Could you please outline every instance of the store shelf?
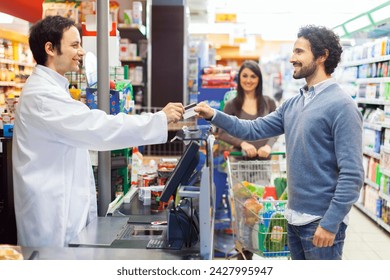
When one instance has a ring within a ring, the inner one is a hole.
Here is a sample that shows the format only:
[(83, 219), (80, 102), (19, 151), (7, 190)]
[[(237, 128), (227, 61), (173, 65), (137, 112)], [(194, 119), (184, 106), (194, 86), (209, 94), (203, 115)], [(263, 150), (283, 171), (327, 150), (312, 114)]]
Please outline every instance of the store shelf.
[[(131, 76), (131, 68), (142, 67), (142, 82), (132, 83), (132, 87), (138, 87), (136, 91), (142, 91), (142, 101), (141, 106), (146, 106), (148, 103), (147, 97), (148, 95), (147, 91), (148, 75), (147, 62), (147, 58), (139, 55), (141, 55), (140, 50), (138, 49), (137, 54), (139, 56), (133, 57), (127, 57), (120, 60), (122, 66), (127, 65), (129, 66), (129, 79), (134, 80), (136, 78)], [(146, 27), (143, 25), (134, 25), (119, 24), (118, 27), (120, 38), (127, 39), (132, 43), (137, 44), (138, 48), (140, 44), (140, 41), (146, 40)], [(136, 92), (133, 93), (136, 94)]]
[(390, 170), (383, 168), (380, 169), (380, 170), (382, 174), (386, 175), (386, 176), (390, 177)]
[(132, 24), (131, 25), (125, 24), (118, 24), (118, 29), (120, 32), (123, 31), (134, 32), (138, 32), (144, 36), (146, 35), (146, 27), (144, 25), (140, 25)]
[(369, 123), (365, 122), (363, 125), (364, 128), (367, 128), (379, 131), (381, 131), (382, 127), (381, 124), (373, 123)]
[(389, 83), (390, 81), (390, 77), (378, 77), (374, 78), (360, 78), (356, 79), (356, 83), (358, 84), (362, 84), (379, 83)]
[(363, 205), (359, 203), (355, 203), (354, 205), (361, 211), (383, 228), (388, 232), (390, 233), (390, 225), (386, 224), (383, 220), (379, 218), (366, 209)]
[(344, 63), (340, 66), (345, 67), (351, 67), (356, 66), (373, 63), (379, 62), (388, 61), (390, 60), (390, 55), (386, 55), (384, 56), (383, 56), (371, 58), (364, 59), (347, 62)]
[(19, 42), (24, 44), (28, 44), (28, 36), (9, 30), (1, 28), (0, 29), (1, 38), (9, 40), (15, 42)]
[[(390, 54), (387, 49), (383, 54), (387, 53), (387, 55), (381, 55), (373, 57), (351, 61), (343, 61), (340, 66), (351, 73), (347, 78), (359, 75), (363, 77), (366, 76), (363, 67), (367, 67), (367, 72), (371, 70), (372, 74), (367, 74), (368, 78), (357, 78), (354, 82), (354, 90), (360, 93), (366, 91), (365, 87), (367, 86), (367, 90), (378, 90), (379, 86), (381, 91), (387, 90), (387, 83), (390, 83), (390, 79), (387, 74), (383, 74), (385, 70), (383, 66), (387, 66), (390, 61)], [(354, 46), (346, 53), (348, 57), (355, 57), (361, 48), (365, 48), (367, 54), (371, 55), (373, 49), (378, 50), (379, 45), (388, 42), (384, 41), (374, 41), (374, 39), (364, 38), (360, 35), (362, 30), (358, 30), (350, 39), (357, 39), (359, 46)], [(385, 106), (389, 106), (390, 102), (382, 97), (378, 99), (374, 98), (361, 98), (357, 97), (356, 102), (362, 110), (363, 116), (378, 108), (383, 110)], [(363, 137), (372, 137), (367, 128), (377, 131), (371, 135), (376, 138), (370, 140), (375, 141), (378, 136), (383, 146), (384, 128), (390, 128), (390, 123), (386, 122), (367, 123), (365, 122), (362, 127), (366, 128), (363, 132)], [(368, 209), (361, 203), (354, 203), (356, 207), (388, 232), (390, 232), (390, 226), (385, 223), (382, 219), (376, 216), (375, 207)], [(364, 182), (368, 190), (367, 196), (372, 192), (376, 200), (377, 194), (389, 203), (390, 197), (382, 192), (379, 184), (365, 177)], [(390, 153), (390, 149), (382, 146), (380, 148), (381, 153), (377, 153), (366, 147), (363, 150), (363, 154), (370, 157), (370, 162), (374, 159), (376, 161), (381, 159), (383, 153)], [(380, 25), (374, 27), (374, 21), (371, 19), (372, 25), (363, 31), (368, 32), (380, 30)], [(380, 168), (380, 172), (385, 175), (390, 177), (390, 169)], [(385, 22), (381, 22), (382, 26)], [(349, 70), (345, 68), (351, 67)], [(385, 20), (388, 21), (388, 16)], [(385, 35), (380, 36), (384, 37)]]
[(372, 150), (366, 147), (364, 147), (363, 151), (363, 155), (364, 154), (371, 157), (379, 160), (380, 158), (380, 154), (378, 153), (373, 152)]
[(367, 104), (380, 105), (390, 105), (390, 101), (388, 101), (377, 99), (358, 98), (356, 100), (357, 103)]
[(16, 61), (8, 59), (0, 59), (0, 63), (9, 64), (24, 66), (29, 67), (34, 67), (35, 65), (36, 64), (30, 63), (28, 63)]
[(7, 87), (13, 87), (17, 84), (15, 82), (11, 81), (0, 81), (0, 86)]
[(145, 39), (146, 37), (146, 30), (145, 26), (131, 25), (133, 26), (125, 26), (121, 25), (117, 27), (121, 38), (131, 38), (131, 40), (132, 42), (136, 42), (141, 39)]
[(364, 181), (364, 183), (368, 185), (377, 190), (379, 190), (379, 185), (367, 178), (365, 178)]
[(390, 195), (386, 194), (381, 191), (379, 191), (379, 197), (383, 198), (384, 199), (389, 203), (390, 203)]
[(135, 87), (145, 87), (145, 84), (143, 83), (132, 83), (132, 86)]
[(382, 145), (381, 148), (381, 152), (384, 152), (390, 154), (390, 148)]
[(144, 63), (144, 60), (140, 57), (136, 57), (132, 59), (121, 59), (120, 61), (123, 63)]

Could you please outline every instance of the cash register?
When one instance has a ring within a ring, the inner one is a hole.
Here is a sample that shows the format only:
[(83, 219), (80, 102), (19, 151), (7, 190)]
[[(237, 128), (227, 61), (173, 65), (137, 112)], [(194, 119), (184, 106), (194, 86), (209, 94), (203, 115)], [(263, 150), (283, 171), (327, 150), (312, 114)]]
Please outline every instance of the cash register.
[[(185, 248), (196, 248), (200, 253), (201, 259), (212, 259), (213, 255), (213, 237), (215, 202), (215, 190), (212, 177), (213, 168), (212, 149), (214, 138), (215, 137), (206, 133), (206, 137), (202, 134), (196, 134), (198, 138), (194, 137), (192, 132), (191, 138), (186, 138), (186, 131), (182, 140), (187, 144), (184, 152), (173, 172), (165, 185), (160, 198), (161, 202), (168, 202), (173, 195), (176, 199), (172, 199), (167, 209), (162, 213), (143, 215), (129, 215), (128, 224), (119, 235), (115, 243), (120, 243), (126, 240), (131, 241), (132, 244), (144, 244), (147, 240), (146, 249), (160, 249), (179, 250)], [(202, 167), (200, 181), (200, 186), (187, 185), (199, 164), (199, 150), (201, 145), (201, 141), (206, 141), (206, 164)], [(174, 201), (180, 201), (176, 205)], [(145, 242), (137, 242), (138, 239)]]

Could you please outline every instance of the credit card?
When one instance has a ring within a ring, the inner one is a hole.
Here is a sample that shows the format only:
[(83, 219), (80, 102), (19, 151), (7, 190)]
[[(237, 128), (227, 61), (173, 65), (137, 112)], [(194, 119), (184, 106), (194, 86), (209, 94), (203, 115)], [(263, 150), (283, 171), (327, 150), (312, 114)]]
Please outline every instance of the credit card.
[(185, 109), (185, 111), (183, 115), (183, 119), (187, 119), (196, 115), (196, 111), (195, 113), (194, 109), (197, 104), (195, 103), (191, 103), (193, 104), (190, 104), (184, 107)]

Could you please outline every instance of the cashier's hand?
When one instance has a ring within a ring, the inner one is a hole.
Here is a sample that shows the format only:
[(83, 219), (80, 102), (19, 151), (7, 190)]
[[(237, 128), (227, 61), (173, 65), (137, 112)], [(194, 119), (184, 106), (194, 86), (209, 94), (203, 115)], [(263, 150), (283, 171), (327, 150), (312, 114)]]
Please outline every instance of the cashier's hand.
[(166, 115), (168, 124), (169, 123), (175, 123), (182, 119), (182, 118), (184, 111), (184, 105), (183, 107), (182, 103), (168, 103), (162, 110)]
[(197, 114), (197, 116), (207, 120), (211, 120), (213, 118), (214, 114), (214, 109), (212, 108), (204, 102), (200, 102), (200, 104), (199, 102), (195, 108), (194, 106), (194, 110)]
[(335, 238), (336, 235), (333, 233), (328, 231), (320, 226), (318, 226), (315, 232), (313, 239), (313, 245), (317, 247), (329, 247), (333, 246)]

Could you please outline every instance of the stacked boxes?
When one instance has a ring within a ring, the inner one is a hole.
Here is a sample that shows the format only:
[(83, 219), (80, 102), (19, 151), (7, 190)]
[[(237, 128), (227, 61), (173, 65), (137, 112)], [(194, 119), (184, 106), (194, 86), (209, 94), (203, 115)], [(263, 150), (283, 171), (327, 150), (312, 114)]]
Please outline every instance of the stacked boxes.
[[(120, 105), (119, 91), (114, 90), (110, 90), (110, 114), (115, 115), (121, 112)], [(96, 109), (98, 108), (97, 101), (97, 89), (95, 88), (87, 88), (86, 91), (86, 100), (87, 104), (86, 105), (91, 109)]]

